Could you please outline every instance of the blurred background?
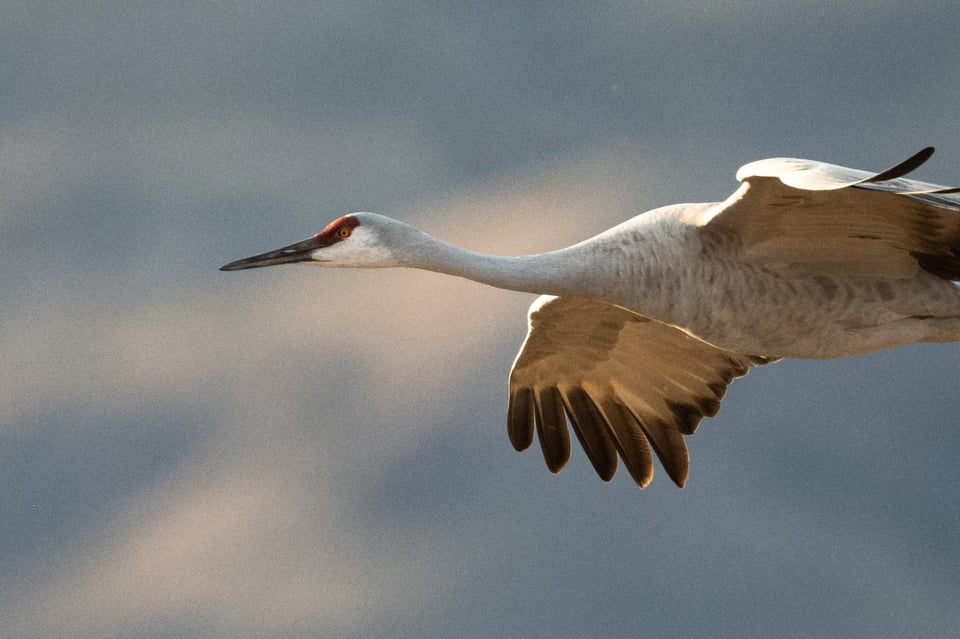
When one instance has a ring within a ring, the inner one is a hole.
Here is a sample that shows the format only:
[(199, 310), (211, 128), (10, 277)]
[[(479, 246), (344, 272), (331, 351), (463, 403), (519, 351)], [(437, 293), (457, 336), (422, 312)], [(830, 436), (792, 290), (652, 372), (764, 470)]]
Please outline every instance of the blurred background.
[(560, 475), (550, 476), (536, 448), (518, 456), (505, 438), (506, 376), (524, 333), (529, 296), (423, 272), (281, 268), (220, 274), (220, 264), (306, 238), (337, 216), (357, 209), (386, 213), (472, 249), (512, 254), (561, 248), (657, 205), (723, 199), (736, 188), (736, 168), (755, 159), (788, 154), (879, 171), (931, 143), (939, 152), (917, 178), (960, 185), (960, 18), (955, 3), (874, 1), (664, 2), (348, 2), (201, 3), (5, 2), (0, 10), (0, 635), (6, 637), (683, 637), (944, 637), (960, 628), (960, 345), (919, 346), (832, 362), (783, 361), (734, 383), (721, 412), (688, 441), (693, 462), (687, 488), (678, 491), (659, 468), (652, 487), (640, 492), (622, 470), (609, 486), (597, 479), (580, 449)]

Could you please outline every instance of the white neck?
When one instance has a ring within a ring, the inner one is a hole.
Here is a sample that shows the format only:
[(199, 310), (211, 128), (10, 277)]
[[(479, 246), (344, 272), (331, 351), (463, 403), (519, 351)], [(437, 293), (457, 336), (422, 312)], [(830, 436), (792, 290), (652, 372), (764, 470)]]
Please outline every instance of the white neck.
[(604, 293), (599, 283), (604, 281), (602, 263), (594, 251), (582, 250), (579, 245), (548, 253), (513, 257), (488, 255), (467, 250), (424, 234), (420, 240), (407, 248), (403, 255), (398, 256), (399, 265), (433, 271), (465, 278), (499, 288), (539, 294), (568, 295), (586, 297), (594, 297)]

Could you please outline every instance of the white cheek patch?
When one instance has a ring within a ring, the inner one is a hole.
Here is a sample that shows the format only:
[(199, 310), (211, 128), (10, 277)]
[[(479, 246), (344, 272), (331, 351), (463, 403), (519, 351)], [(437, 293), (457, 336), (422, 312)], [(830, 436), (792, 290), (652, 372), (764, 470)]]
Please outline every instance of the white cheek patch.
[(311, 259), (324, 266), (335, 267), (371, 268), (393, 266), (397, 263), (391, 251), (381, 243), (376, 235), (368, 230), (358, 226), (349, 237), (328, 246), (317, 249), (311, 252)]

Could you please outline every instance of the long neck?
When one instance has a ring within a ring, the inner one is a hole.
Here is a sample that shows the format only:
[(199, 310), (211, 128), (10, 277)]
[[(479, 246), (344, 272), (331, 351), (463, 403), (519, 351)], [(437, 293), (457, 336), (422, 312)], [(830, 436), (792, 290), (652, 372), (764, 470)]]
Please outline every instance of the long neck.
[(425, 234), (400, 261), (401, 266), (413, 267), (461, 277), (499, 288), (541, 294), (592, 296), (602, 292), (603, 272), (602, 263), (593, 252), (581, 244), (549, 253), (511, 257), (487, 255), (474, 252), (447, 243)]

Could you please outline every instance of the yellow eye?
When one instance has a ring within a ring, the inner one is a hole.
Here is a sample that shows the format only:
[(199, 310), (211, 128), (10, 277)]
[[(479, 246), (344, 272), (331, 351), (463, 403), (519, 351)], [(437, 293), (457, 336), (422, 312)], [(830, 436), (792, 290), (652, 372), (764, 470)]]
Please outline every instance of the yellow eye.
[(342, 239), (348, 238), (351, 234), (351, 229), (348, 227), (342, 227), (337, 230), (337, 236)]

